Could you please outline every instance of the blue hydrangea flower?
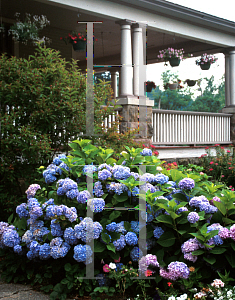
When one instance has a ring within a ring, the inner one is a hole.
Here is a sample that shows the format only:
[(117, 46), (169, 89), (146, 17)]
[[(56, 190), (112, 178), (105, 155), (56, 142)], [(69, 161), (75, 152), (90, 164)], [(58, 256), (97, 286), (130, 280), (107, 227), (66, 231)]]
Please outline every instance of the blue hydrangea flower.
[(88, 172), (88, 174), (91, 174), (97, 171), (97, 167), (93, 165), (85, 165), (83, 168), (82, 174), (83, 173), (85, 176)]
[(45, 243), (42, 245), (40, 245), (39, 254), (39, 258), (42, 260), (46, 260), (50, 258), (50, 247), (49, 243)]
[(122, 269), (123, 263), (116, 263), (116, 267), (115, 271), (117, 272), (117, 271)]
[(84, 242), (89, 242), (93, 239), (98, 239), (103, 229), (102, 225), (98, 222), (93, 222), (93, 220), (91, 218), (87, 217), (83, 219), (79, 224), (75, 225), (74, 229), (75, 233), (74, 234), (77, 238), (82, 240)]
[(116, 251), (121, 251), (126, 245), (125, 239), (124, 235), (121, 235), (120, 238), (113, 242), (113, 244), (115, 247)]
[(190, 190), (194, 188), (195, 187), (195, 183), (193, 179), (189, 178), (185, 178), (181, 180), (180, 181), (178, 185), (180, 189), (185, 190)]
[(166, 183), (172, 186), (167, 188), (169, 189), (172, 188), (177, 188), (177, 186), (176, 182), (172, 181), (169, 181)]
[(22, 254), (23, 253), (22, 246), (20, 245), (16, 245), (13, 247), (13, 251), (18, 254)]
[(39, 256), (40, 244), (36, 241), (32, 241), (30, 245), (30, 250), (34, 255), (34, 257), (38, 257)]
[(57, 195), (62, 196), (60, 195), (64, 195), (69, 191), (74, 189), (75, 190), (79, 189), (78, 188), (77, 183), (71, 179), (70, 178), (67, 178), (59, 180), (57, 184), (59, 184), (59, 186), (57, 190)]
[(143, 253), (141, 249), (138, 248), (140, 247), (134, 247), (130, 252), (130, 256), (132, 261), (138, 261), (141, 256), (142, 258), (143, 254)]
[(146, 192), (150, 190), (151, 193), (155, 193), (157, 191), (156, 187), (149, 183), (147, 183), (140, 186), (140, 191), (142, 191)]
[(62, 173), (62, 168), (66, 170), (67, 171), (69, 171), (70, 170), (68, 166), (67, 167), (67, 163), (66, 165), (63, 161), (59, 166), (60, 171), (57, 172), (61, 175)]
[(29, 211), (30, 211), (35, 207), (40, 207), (40, 204), (36, 198), (29, 198), (27, 203)]
[(184, 211), (188, 211), (189, 210), (185, 207), (181, 207), (175, 212), (178, 214), (179, 214)]
[(29, 199), (35, 196), (36, 193), (38, 189), (41, 189), (40, 185), (36, 184), (31, 184), (25, 192), (27, 195), (27, 199)]
[(51, 220), (51, 226), (50, 224), (51, 230), (51, 232), (52, 236), (56, 236), (58, 237), (63, 235), (63, 232), (60, 225), (57, 221), (58, 220), (53, 219), (55, 220)]
[(104, 169), (98, 172), (98, 179), (103, 181), (109, 179), (107, 178), (111, 178), (112, 174), (111, 172), (106, 169)]
[(69, 190), (67, 193), (66, 191), (66, 196), (70, 199), (72, 199), (77, 198), (79, 193), (78, 190), (79, 189), (73, 189)]
[(90, 263), (92, 262), (92, 257), (91, 257), (93, 252), (92, 251), (90, 246), (88, 245), (82, 245), (80, 244), (74, 247), (74, 253), (73, 258), (78, 262), (83, 262), (85, 263), (87, 259), (89, 264)]
[(7, 247), (13, 247), (19, 244), (20, 244), (21, 241), (21, 237), (20, 239), (19, 235), (16, 230), (12, 229), (9, 229), (9, 226), (4, 232), (2, 236), (2, 240), (3, 244)]
[(94, 199), (89, 199), (87, 203), (88, 206), (90, 207), (91, 211), (95, 212), (99, 212), (103, 211), (105, 206), (105, 202), (103, 198), (92, 198)]
[(187, 218), (190, 224), (191, 223), (193, 224), (196, 223), (199, 219), (200, 218), (197, 212), (190, 212), (187, 217)]
[(117, 230), (117, 226), (116, 222), (113, 222), (111, 223), (107, 225), (106, 224), (106, 229), (111, 232), (115, 232)]
[(79, 192), (79, 195), (78, 193), (77, 199), (78, 203), (80, 203), (85, 204), (90, 197), (91, 199), (91, 197), (90, 193), (86, 190)]
[(54, 199), (51, 198), (43, 204), (42, 205), (42, 209), (43, 209), (47, 208), (45, 207), (49, 205), (54, 205)]
[(66, 155), (65, 154), (62, 154), (58, 155), (58, 157), (55, 157), (53, 161), (53, 164), (57, 165), (58, 167), (62, 162), (61, 158), (62, 159), (66, 159)]
[(127, 231), (124, 226), (124, 221), (122, 221), (118, 223), (117, 224), (116, 232), (124, 234), (128, 233), (127, 232)]
[(142, 151), (142, 152), (139, 153), (143, 156), (152, 156), (152, 150), (148, 148), (144, 148)]
[(109, 171), (112, 172), (113, 167), (111, 165), (104, 163), (102, 164), (98, 167), (98, 171), (99, 171), (105, 168)]
[(46, 216), (47, 218), (51, 218), (55, 217), (56, 213), (56, 205), (48, 205), (46, 208)]
[(160, 227), (156, 227), (153, 232), (155, 238), (157, 239), (161, 238), (160, 237), (164, 232), (164, 230)]
[(132, 232), (128, 232), (125, 236), (125, 241), (127, 245), (134, 246), (138, 243), (138, 239), (136, 233)]
[(96, 275), (97, 280), (100, 287), (105, 286), (109, 286), (110, 284), (110, 279), (106, 277), (106, 274), (100, 274)]
[(25, 242), (29, 248), (30, 243), (34, 240), (34, 238), (33, 234), (31, 230), (27, 230), (22, 237), (22, 242)]
[(144, 181), (150, 183), (154, 183), (155, 181), (155, 175), (154, 175), (150, 173), (146, 173), (142, 175), (140, 175), (139, 180), (140, 181)]
[(51, 254), (52, 258), (57, 259), (63, 257), (65, 257), (70, 249), (70, 245), (65, 242), (63, 242), (62, 238), (58, 237), (57, 237), (53, 239), (52, 239), (50, 243), (50, 256)]
[(140, 175), (139, 174), (135, 172), (131, 172), (131, 174), (130, 172), (131, 176), (133, 176), (136, 181), (139, 180)]
[(100, 181), (96, 181), (98, 182), (95, 182), (94, 186), (94, 190), (93, 191), (96, 197), (103, 197), (101, 196), (105, 193), (104, 192), (102, 188), (102, 185)]
[(27, 218), (29, 214), (28, 210), (27, 209), (27, 204), (25, 203), (23, 203), (19, 205), (16, 207), (16, 212), (20, 218), (25, 217), (23, 218)]
[(156, 175), (155, 176), (155, 182), (160, 184), (162, 185), (168, 182), (169, 181), (169, 177), (161, 173), (160, 173)]
[(78, 217), (77, 215), (77, 211), (75, 207), (70, 207), (72, 208), (65, 207), (65, 209), (64, 214), (67, 219), (72, 223), (72, 222), (76, 221), (77, 217)]
[(75, 235), (75, 232), (73, 228), (71, 227), (67, 227), (69, 228), (66, 228), (64, 232), (64, 236), (65, 242), (66, 242), (71, 245), (73, 245), (77, 244), (78, 240)]
[(111, 182), (111, 184), (106, 185), (106, 187), (108, 191), (109, 192), (114, 191), (117, 195), (121, 195), (123, 193), (128, 191), (128, 190), (127, 186), (121, 183)]
[(136, 185), (132, 190), (132, 191), (129, 190), (127, 191), (129, 198), (132, 194), (133, 197), (137, 197), (135, 196), (139, 195), (139, 189)]
[(43, 215), (43, 212), (41, 207), (36, 206), (32, 208), (29, 213), (30, 214), (30, 218), (34, 220), (35, 220)]
[(115, 165), (112, 170), (113, 174), (113, 176), (115, 179), (124, 180), (130, 177), (131, 176), (130, 169), (129, 167), (125, 167), (120, 165)]

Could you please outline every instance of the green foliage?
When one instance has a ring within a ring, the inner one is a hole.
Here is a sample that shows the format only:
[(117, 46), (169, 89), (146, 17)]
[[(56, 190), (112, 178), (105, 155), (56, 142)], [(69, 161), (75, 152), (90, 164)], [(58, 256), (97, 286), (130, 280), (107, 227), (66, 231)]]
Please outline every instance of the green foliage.
[[(158, 107), (160, 102), (160, 108), (170, 110), (192, 111), (207, 112), (218, 112), (224, 107), (225, 103), (225, 82), (223, 76), (218, 86), (214, 82), (214, 76), (211, 76), (211, 78), (204, 78), (197, 81), (198, 82), (199, 90), (201, 90), (201, 95), (194, 100), (193, 99), (193, 95), (190, 88), (180, 88), (180, 80), (178, 74), (174, 73), (168, 70), (162, 73), (162, 79), (165, 90), (161, 91), (158, 86), (151, 94), (152, 97), (155, 101), (155, 107)], [(179, 82), (179, 88), (174, 90), (170, 90), (167, 86), (168, 83), (175, 83)], [(203, 92), (201, 87), (203, 82), (206, 82), (206, 86)]]
[[(58, 51), (38, 45), (35, 55), (26, 59), (13, 57), (1, 56), (0, 61), (1, 72), (0, 77), (1, 119), (1, 160), (0, 167), (1, 181), (0, 192), (1, 198), (0, 203), (1, 207), (0, 214), (2, 220), (6, 219), (6, 213), (11, 213), (14, 206), (22, 202), (25, 190), (32, 181), (40, 178), (36, 168), (49, 163), (56, 154), (63, 152), (68, 152), (68, 141), (78, 137), (81, 132), (86, 132), (86, 78), (79, 70), (75, 60), (70, 64), (63, 60)], [(111, 86), (104, 82), (94, 85), (94, 117), (95, 133), (102, 133), (102, 123), (105, 117), (114, 112), (114, 107), (110, 102), (112, 94)], [(121, 136), (118, 143), (116, 135), (106, 144), (111, 144), (115, 140), (118, 147), (128, 139), (131, 140), (131, 134), (127, 132), (123, 141)], [(100, 106), (105, 98), (108, 106)], [(111, 134), (109, 130), (105, 135), (105, 139)]]
[(223, 146), (217, 145), (215, 145), (216, 156), (213, 156), (213, 154), (211, 150), (211, 147), (207, 147), (206, 150), (206, 155), (202, 155), (200, 158), (200, 163), (204, 169), (208, 176), (209, 176), (213, 179), (212, 180), (221, 182), (225, 184), (230, 187), (234, 188), (235, 186), (234, 169), (235, 171), (235, 156), (233, 146), (231, 145), (228, 150), (225, 150)]

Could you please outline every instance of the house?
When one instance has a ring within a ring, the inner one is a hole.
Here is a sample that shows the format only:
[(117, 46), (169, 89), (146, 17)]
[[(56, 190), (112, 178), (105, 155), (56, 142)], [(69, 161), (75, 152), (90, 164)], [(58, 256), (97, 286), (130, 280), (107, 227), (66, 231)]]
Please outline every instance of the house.
[[(198, 56), (204, 53), (212, 54), (222, 52), (225, 56), (225, 69), (226, 105), (223, 111), (226, 117), (231, 117), (231, 127), (225, 127), (231, 134), (226, 142), (235, 141), (235, 31), (235, 23), (233, 22), (162, 0), (17, 0), (2, 0), (1, 17), (7, 28), (14, 22), (14, 15), (17, 11), (22, 14), (26, 12), (39, 15), (45, 14), (50, 21), (50, 25), (43, 30), (44, 35), (50, 37), (52, 41), (50, 47), (61, 51), (62, 56), (69, 60), (73, 58), (78, 59), (79, 67), (84, 71), (93, 65), (95, 72), (107, 70), (111, 71), (111, 77), (115, 96), (117, 93), (116, 88), (117, 72), (120, 72), (119, 94), (118, 99), (122, 109), (123, 122), (121, 128), (121, 132), (127, 128), (139, 128), (139, 137), (148, 142), (153, 134), (157, 132), (156, 125), (153, 121), (153, 101), (145, 98), (146, 65), (158, 62), (157, 57), (160, 50), (170, 47), (178, 49), (184, 48), (185, 52)], [(87, 52), (87, 60), (85, 52), (74, 52), (71, 45), (65, 45), (59, 38), (65, 36), (72, 30), (85, 29), (87, 26), (94, 29), (95, 36), (98, 40), (94, 47), (94, 56)], [(6, 36), (2, 36), (1, 51), (8, 51), (12, 54), (25, 58), (35, 50), (33, 46), (14, 43)], [(210, 123), (213, 128), (215, 123)]]

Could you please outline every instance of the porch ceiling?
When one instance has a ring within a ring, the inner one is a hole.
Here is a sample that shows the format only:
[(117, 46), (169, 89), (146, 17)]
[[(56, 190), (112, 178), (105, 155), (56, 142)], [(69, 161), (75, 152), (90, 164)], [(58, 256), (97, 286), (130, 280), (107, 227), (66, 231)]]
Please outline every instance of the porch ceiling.
[[(89, 12), (82, 9), (53, 2), (55, 1), (39, 0), (2, 0), (2, 13), (3, 21), (6, 20), (14, 22), (14, 14), (19, 11), (22, 15), (26, 12), (39, 15), (44, 14), (50, 21), (50, 25), (45, 30), (45, 35), (56, 29), (61, 31), (61, 36), (64, 36), (72, 30), (79, 30), (86, 27), (84, 24), (77, 24), (77, 21), (103, 21), (103, 24), (94, 24), (94, 35), (99, 40), (95, 43), (94, 58), (94, 64), (99, 65), (116, 65), (120, 64), (120, 45), (121, 37), (120, 26), (114, 23), (119, 19), (109, 17), (96, 13)], [(213, 44), (197, 41), (189, 38), (185, 38), (176, 34), (159, 31), (153, 28), (147, 27), (147, 64), (156, 63), (159, 50), (169, 47), (178, 48), (184, 48), (185, 53), (191, 53), (195, 56), (201, 55), (203, 53), (216, 53), (224, 51), (224, 47), (220, 47)], [(74, 58), (80, 60), (79, 65), (83, 70), (86, 66), (86, 60), (85, 53), (76, 53)], [(123, 13), (123, 19), (126, 19), (124, 11)], [(153, 1), (149, 1), (150, 4), (155, 2)], [(76, 4), (76, 0), (71, 2)], [(161, 10), (158, 15), (162, 15)], [(54, 38), (61, 38), (59, 37), (54, 36)], [(79, 18), (76, 14), (80, 14)], [(118, 1), (121, 2), (128, 2), (126, 1)], [(53, 42), (51, 47), (53, 48)]]

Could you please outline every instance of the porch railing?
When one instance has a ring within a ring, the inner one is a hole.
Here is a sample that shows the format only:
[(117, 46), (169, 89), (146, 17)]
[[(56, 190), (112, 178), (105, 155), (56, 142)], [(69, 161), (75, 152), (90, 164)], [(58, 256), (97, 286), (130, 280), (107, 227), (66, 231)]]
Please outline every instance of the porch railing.
[(153, 144), (162, 145), (185, 145), (208, 144), (227, 144), (231, 143), (230, 138), (230, 118), (233, 114), (215, 113), (196, 112), (186, 111), (178, 111), (157, 109), (153, 109), (152, 124), (154, 133), (152, 139)]

